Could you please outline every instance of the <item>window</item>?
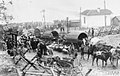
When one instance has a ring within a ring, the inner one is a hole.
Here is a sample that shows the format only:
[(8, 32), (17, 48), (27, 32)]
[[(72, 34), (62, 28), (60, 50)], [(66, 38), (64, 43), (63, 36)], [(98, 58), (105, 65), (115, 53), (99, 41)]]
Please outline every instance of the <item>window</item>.
[(86, 22), (86, 17), (84, 17), (84, 25)]

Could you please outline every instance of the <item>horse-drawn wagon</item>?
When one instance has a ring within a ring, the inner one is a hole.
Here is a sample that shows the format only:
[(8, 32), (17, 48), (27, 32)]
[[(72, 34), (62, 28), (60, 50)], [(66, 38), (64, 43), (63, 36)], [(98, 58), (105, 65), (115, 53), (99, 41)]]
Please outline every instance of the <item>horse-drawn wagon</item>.
[(65, 36), (66, 40), (69, 42), (75, 42), (75, 43), (79, 41), (79, 40), (83, 40), (84, 38), (88, 38), (88, 35), (84, 32), (72, 32), (74, 33), (70, 33)]

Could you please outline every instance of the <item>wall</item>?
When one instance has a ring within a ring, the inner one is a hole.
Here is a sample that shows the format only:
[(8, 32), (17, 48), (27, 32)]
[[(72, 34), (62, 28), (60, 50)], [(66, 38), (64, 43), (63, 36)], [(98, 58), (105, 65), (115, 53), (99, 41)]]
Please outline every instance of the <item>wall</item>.
[[(82, 27), (98, 27), (105, 26), (105, 23), (104, 16), (87, 16), (82, 16)], [(108, 16), (107, 15), (106, 22), (107, 22), (106, 25), (110, 25), (111, 19), (110, 18), (112, 17)], [(84, 23), (84, 17), (86, 18), (86, 22), (85, 20), (86, 23)]]
[(80, 22), (78, 21), (74, 22), (70, 22), (70, 27), (80, 27)]

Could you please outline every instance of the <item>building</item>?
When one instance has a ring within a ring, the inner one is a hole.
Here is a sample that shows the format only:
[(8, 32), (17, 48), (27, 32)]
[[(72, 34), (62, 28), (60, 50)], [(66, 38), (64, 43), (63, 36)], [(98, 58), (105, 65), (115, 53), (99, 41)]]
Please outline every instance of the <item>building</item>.
[(119, 26), (120, 24), (120, 16), (116, 16), (112, 18), (111, 21), (111, 25)]
[(73, 27), (80, 27), (80, 20), (70, 20), (70, 25), (68, 26)]
[[(82, 12), (81, 13), (81, 21), (82, 27), (98, 27), (108, 25), (110, 25), (111, 21), (111, 16), (112, 12), (110, 10), (106, 9), (101, 9), (99, 8), (95, 10), (86, 10)], [(105, 18), (106, 18), (106, 19), (105, 20)]]

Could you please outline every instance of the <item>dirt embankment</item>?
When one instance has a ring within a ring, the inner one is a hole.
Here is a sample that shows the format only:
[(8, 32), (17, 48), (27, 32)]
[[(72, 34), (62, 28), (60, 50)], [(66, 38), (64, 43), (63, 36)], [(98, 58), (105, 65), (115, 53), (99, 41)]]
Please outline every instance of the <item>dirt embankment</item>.
[(107, 35), (103, 37), (100, 38), (105, 42), (107, 43), (105, 44), (111, 45), (115, 47), (119, 46), (120, 48), (120, 34), (115, 34), (117, 35)]
[(6, 54), (8, 53), (1, 51), (0, 52), (0, 76), (17, 76), (17, 74), (14, 67), (15, 67), (13, 61), (9, 55)]

